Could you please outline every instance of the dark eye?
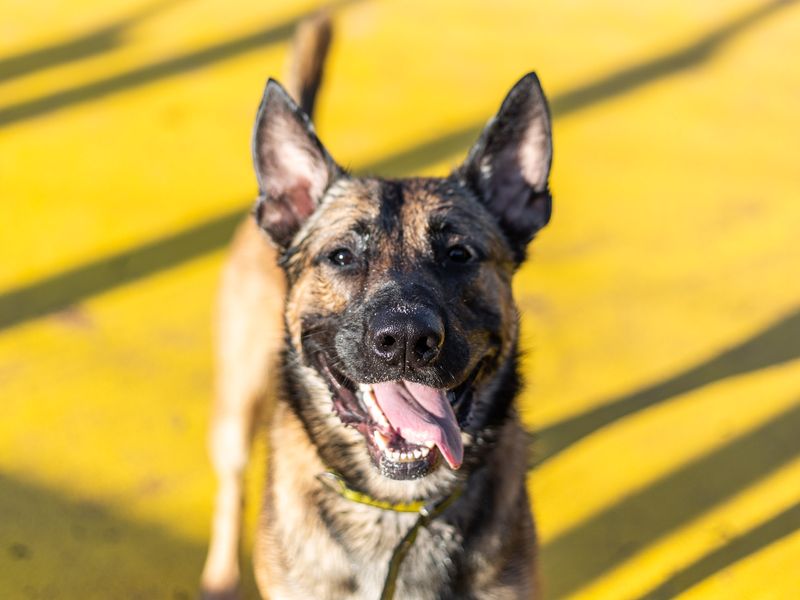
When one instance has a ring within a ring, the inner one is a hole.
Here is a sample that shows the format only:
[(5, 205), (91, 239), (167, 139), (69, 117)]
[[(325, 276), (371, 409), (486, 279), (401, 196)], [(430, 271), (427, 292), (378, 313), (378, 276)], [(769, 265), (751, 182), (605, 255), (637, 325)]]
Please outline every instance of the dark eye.
[(336, 266), (343, 267), (351, 265), (354, 262), (355, 258), (352, 252), (346, 248), (338, 248), (329, 254), (328, 257), (329, 262)]
[(465, 246), (457, 244), (447, 248), (446, 254), (449, 261), (460, 264), (465, 264), (473, 260), (474, 255), (470, 249)]

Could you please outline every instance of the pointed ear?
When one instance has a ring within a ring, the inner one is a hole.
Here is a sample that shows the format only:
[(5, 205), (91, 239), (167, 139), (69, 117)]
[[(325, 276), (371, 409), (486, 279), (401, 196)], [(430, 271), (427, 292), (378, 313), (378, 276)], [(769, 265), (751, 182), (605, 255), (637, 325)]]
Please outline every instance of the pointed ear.
[(319, 141), (308, 117), (277, 82), (269, 79), (257, 116), (253, 136), (253, 159), (260, 192), (254, 214), (258, 223), (279, 247), (286, 248), (307, 218), (315, 211), (328, 187), (342, 172)]
[(536, 74), (530, 73), (516, 83), (504, 100), (497, 114), (488, 124), (460, 169), (456, 172), (474, 192), (496, 218), (511, 244), (518, 262), (524, 261), (526, 247), (538, 230), (549, 222), (551, 211), (551, 197), (547, 186), (552, 156), (551, 126), (548, 106)]

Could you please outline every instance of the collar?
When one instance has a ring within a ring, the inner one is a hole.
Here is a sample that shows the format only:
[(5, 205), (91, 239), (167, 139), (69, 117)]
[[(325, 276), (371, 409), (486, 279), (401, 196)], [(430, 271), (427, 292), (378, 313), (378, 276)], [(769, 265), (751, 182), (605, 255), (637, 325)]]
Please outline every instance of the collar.
[(347, 500), (385, 510), (406, 513), (419, 513), (429, 504), (423, 501), (403, 503), (392, 503), (376, 499), (362, 492), (356, 490), (348, 486), (344, 478), (339, 474), (333, 471), (327, 471), (317, 476), (321, 482)]
[(431, 521), (440, 515), (460, 497), (463, 491), (463, 486), (458, 486), (448, 497), (427, 503), (422, 501), (403, 503), (392, 503), (376, 499), (362, 492), (350, 488), (342, 476), (334, 471), (328, 471), (317, 476), (321, 482), (347, 500), (385, 510), (404, 513), (417, 513), (418, 517), (415, 523), (404, 536), (394, 549), (389, 564), (380, 600), (393, 600), (400, 566), (405, 558), (416, 539), (418, 531), (423, 527), (427, 527)]

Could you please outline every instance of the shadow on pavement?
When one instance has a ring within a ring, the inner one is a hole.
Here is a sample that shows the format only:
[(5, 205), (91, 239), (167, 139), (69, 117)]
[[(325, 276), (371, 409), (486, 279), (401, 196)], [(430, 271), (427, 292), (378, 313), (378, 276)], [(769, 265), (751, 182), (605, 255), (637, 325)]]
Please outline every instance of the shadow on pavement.
[(759, 482), (800, 454), (800, 401), (795, 406), (716, 449), (637, 491), (572, 528), (545, 545), (542, 554), (548, 589), (552, 598), (565, 597), (591, 582), (654, 542), (744, 489)]
[(151, 16), (184, 0), (167, 0), (148, 4), (124, 18), (94, 29), (81, 35), (30, 51), (23, 52), (0, 59), (0, 83), (41, 70), (88, 58), (121, 47), (128, 31)]
[(800, 358), (800, 309), (779, 319), (753, 336), (708, 360), (686, 370), (672, 377), (625, 396), (608, 401), (595, 408), (537, 431), (532, 453), (532, 464), (541, 464), (592, 433), (623, 418), (682, 394), (726, 378), (747, 373)]
[[(228, 243), (240, 213), (227, 213), (215, 219), (158, 240), (60, 273), (0, 295), (0, 330), (66, 307), (87, 297), (218, 249)], [(88, 85), (66, 90), (26, 103), (0, 109), (0, 125), (47, 112), (210, 64), (262, 45), (288, 39), (305, 14), (278, 25), (197, 51), (138, 68)], [(563, 116), (688, 68), (708, 59), (733, 36), (784, 6), (791, 4), (796, 0), (768, 3), (712, 31), (693, 43), (654, 59), (631, 66), (552, 98), (552, 109), (555, 117)], [(406, 175), (464, 151), (476, 138), (484, 124), (480, 122), (409, 148), (359, 168), (360, 173), (379, 172), (389, 176)], [(340, 6), (352, 0), (345, 0), (334, 6)], [(547, 437), (564, 437), (548, 433)]]
[(0, 598), (145, 598), (192, 599), (196, 597), (205, 548), (199, 543), (179, 537), (154, 525), (126, 519), (93, 502), (65, 497), (60, 493), (0, 474)]
[(800, 529), (800, 504), (796, 504), (781, 513), (741, 535), (733, 538), (721, 547), (675, 573), (660, 585), (639, 598), (639, 600), (665, 600), (676, 597), (683, 592), (738, 561), (765, 548)]

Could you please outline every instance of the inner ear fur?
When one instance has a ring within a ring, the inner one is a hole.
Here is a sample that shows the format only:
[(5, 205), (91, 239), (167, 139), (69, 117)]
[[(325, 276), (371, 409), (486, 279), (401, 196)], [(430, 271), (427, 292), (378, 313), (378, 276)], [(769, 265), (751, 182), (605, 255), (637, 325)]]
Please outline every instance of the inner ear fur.
[(470, 187), (498, 222), (513, 250), (518, 263), (524, 260), (527, 246), (537, 232), (550, 221), (552, 202), (548, 181), (552, 159), (552, 141), (550, 113), (543, 90), (535, 73), (529, 73), (516, 83), (506, 97), (496, 115), (490, 120), (462, 166), (456, 171), (456, 175)]
[(257, 115), (253, 136), (252, 150), (254, 165), (259, 186), (259, 197), (254, 212), (257, 222), (280, 248), (286, 248), (302, 225), (317, 208), (329, 186), (343, 173), (321, 143), (308, 116), (302, 111), (278, 82), (269, 79)]

